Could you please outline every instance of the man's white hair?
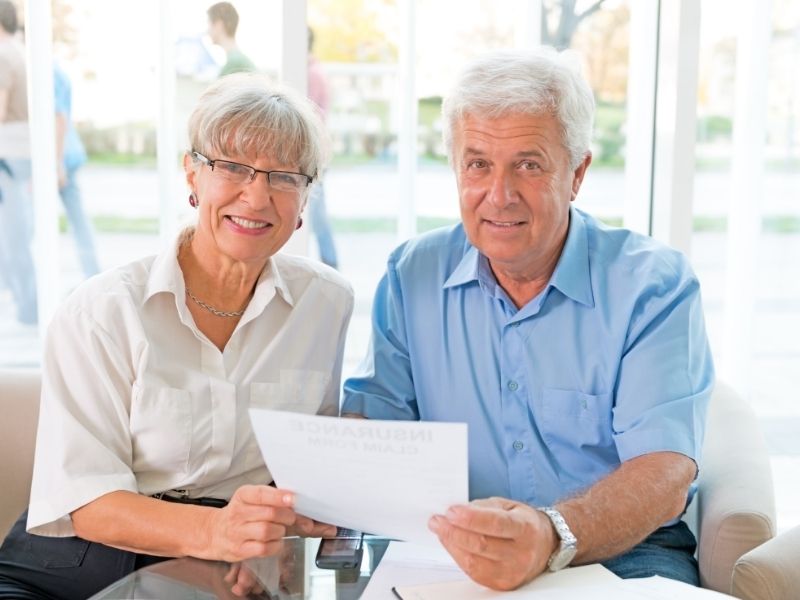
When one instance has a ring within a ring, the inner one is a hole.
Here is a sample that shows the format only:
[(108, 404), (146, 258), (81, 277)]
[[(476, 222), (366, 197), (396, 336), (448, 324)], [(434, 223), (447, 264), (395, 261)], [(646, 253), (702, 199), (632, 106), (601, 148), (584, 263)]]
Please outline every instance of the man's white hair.
[(458, 123), (468, 115), (485, 118), (495, 118), (512, 114), (540, 115), (549, 114), (555, 116), (560, 126), (563, 144), (569, 155), (571, 168), (576, 168), (589, 152), (593, 125), (595, 103), (591, 89), (581, 73), (576, 55), (571, 51), (559, 52), (547, 45), (533, 50), (493, 51), (471, 62), (459, 75), (454, 86), (442, 104), (444, 142), (448, 157), (452, 163), (453, 132)]

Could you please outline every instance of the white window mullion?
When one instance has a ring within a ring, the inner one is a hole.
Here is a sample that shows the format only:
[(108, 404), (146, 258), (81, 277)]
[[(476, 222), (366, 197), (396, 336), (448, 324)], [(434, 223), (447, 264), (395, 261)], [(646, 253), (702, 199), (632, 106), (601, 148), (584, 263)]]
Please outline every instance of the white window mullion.
[(177, 129), (175, 113), (175, 42), (172, 25), (173, 21), (173, 0), (162, 0), (158, 3), (159, 41), (157, 73), (158, 96), (159, 100), (157, 128), (157, 155), (159, 202), (159, 228), (162, 247), (173, 242), (177, 218), (177, 195), (176, 184), (179, 166), (177, 161), (178, 151), (175, 133)]
[(738, 5), (739, 21), (736, 54), (735, 89), (735, 108), (733, 124), (733, 153), (731, 165), (727, 242), (723, 358), (720, 364), (720, 375), (741, 393), (748, 394), (750, 385), (749, 374), (752, 370), (753, 322), (755, 310), (756, 278), (756, 265), (761, 227), (767, 111), (768, 65), (772, 7), (772, 0), (749, 0)]
[(29, 125), (34, 203), (34, 225), (35, 231), (33, 247), (36, 269), (40, 337), (44, 336), (49, 322), (60, 300), (61, 289), (58, 217), (60, 200), (58, 192), (55, 135), (54, 76), (52, 54), (52, 16), (50, 2), (27, 2), (25, 15), (27, 58)]
[[(307, 0), (282, 0), (282, 41), (281, 64), (281, 79), (284, 84), (291, 87), (303, 95), (307, 96), (308, 84), (307, 78), (308, 64), (308, 43)], [(295, 231), (289, 241), (284, 247), (284, 251), (291, 254), (308, 255), (310, 239), (310, 223), (307, 218), (305, 226)], [(308, 214), (307, 207), (304, 214)]]
[(626, 115), (625, 188), (623, 225), (627, 228), (647, 235), (651, 234), (651, 206), (654, 165), (653, 151), (655, 138), (655, 132), (658, 50), (659, 0), (637, 0), (630, 5), (630, 27), (629, 72), (627, 90)]
[(700, 3), (695, 0), (660, 1), (658, 71), (656, 115), (655, 160), (652, 211), (652, 236), (690, 255), (693, 213), (692, 202), (694, 187), (698, 71), (700, 20)]
[(415, 183), (418, 163), (417, 156), (418, 108), (415, 79), (415, 57), (416, 53), (415, 8), (416, 0), (399, 0), (398, 5), (401, 32), (399, 50), (398, 96), (399, 100), (398, 145), (398, 239), (403, 241), (415, 235), (417, 230), (416, 221)]

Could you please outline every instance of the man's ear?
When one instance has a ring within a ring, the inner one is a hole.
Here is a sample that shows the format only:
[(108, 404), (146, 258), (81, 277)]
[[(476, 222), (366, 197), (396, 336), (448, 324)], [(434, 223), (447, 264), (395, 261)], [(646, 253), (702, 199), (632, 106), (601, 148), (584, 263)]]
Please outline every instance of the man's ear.
[(579, 165), (575, 169), (573, 174), (571, 200), (573, 202), (576, 198), (587, 170), (592, 160), (592, 155), (590, 151), (587, 151), (586, 155)]

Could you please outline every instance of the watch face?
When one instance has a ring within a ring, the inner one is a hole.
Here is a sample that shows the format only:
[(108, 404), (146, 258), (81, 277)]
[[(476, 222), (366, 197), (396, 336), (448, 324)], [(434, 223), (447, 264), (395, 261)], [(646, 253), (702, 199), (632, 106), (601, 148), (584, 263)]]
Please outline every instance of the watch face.
[(574, 546), (567, 546), (563, 545), (551, 557), (548, 563), (548, 570), (553, 571), (559, 571), (569, 565), (577, 552), (577, 548)]

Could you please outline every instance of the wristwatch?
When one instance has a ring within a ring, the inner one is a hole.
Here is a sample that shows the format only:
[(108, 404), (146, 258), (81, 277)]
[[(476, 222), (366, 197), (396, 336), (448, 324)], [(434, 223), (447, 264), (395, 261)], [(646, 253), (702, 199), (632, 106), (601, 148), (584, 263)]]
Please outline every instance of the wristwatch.
[(537, 509), (544, 513), (551, 521), (560, 540), (559, 546), (550, 557), (547, 564), (547, 569), (552, 572), (558, 571), (568, 566), (575, 556), (577, 552), (577, 540), (560, 512), (556, 509), (552, 507), (541, 507)]

